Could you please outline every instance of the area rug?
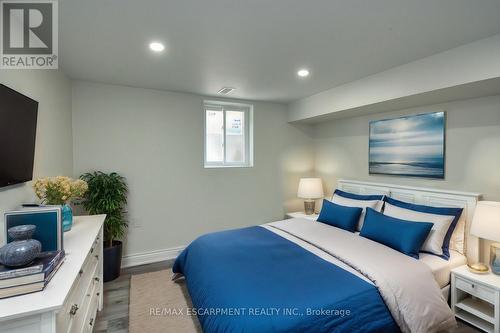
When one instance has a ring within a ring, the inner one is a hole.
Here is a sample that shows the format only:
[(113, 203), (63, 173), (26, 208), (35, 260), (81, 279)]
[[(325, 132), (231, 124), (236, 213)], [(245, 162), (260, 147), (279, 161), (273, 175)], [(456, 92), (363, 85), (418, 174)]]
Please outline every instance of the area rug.
[(164, 270), (155, 272), (131, 276), (130, 295), (129, 318), (129, 333), (156, 333), (173, 332), (202, 333), (197, 317), (188, 312), (193, 308), (183, 279), (177, 282), (171, 281), (171, 270)]

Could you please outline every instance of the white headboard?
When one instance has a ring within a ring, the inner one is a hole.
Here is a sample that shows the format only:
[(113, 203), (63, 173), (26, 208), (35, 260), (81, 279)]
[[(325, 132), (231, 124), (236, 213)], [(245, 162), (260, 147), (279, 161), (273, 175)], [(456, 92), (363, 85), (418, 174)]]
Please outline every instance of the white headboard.
[(362, 194), (383, 194), (396, 199), (412, 203), (434, 206), (459, 207), (464, 208), (465, 226), (465, 242), (466, 256), (470, 262), (477, 262), (479, 259), (479, 241), (477, 237), (471, 236), (469, 232), (475, 207), (481, 195), (476, 193), (472, 193), (455, 191), (416, 187), (388, 184), (348, 180), (338, 180), (338, 188), (347, 192)]

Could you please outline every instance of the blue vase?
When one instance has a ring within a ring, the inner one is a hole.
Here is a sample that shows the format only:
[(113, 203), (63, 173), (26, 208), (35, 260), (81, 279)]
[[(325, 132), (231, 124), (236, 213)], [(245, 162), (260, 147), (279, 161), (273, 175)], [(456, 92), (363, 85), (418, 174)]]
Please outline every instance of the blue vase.
[(71, 230), (73, 222), (73, 212), (71, 206), (67, 204), (65, 204), (61, 206), (62, 210), (62, 217), (63, 231), (65, 232)]
[(490, 264), (491, 270), (494, 274), (499, 275), (500, 275), (500, 244), (496, 243), (494, 243), (490, 245)]

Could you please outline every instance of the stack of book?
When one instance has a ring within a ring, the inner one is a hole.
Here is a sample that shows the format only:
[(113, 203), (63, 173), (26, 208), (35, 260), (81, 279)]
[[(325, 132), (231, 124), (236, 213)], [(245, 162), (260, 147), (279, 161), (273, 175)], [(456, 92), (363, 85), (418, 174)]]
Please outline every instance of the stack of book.
[(31, 265), (20, 268), (16, 268), (0, 265), (0, 299), (8, 297), (16, 296), (43, 290), (64, 261), (65, 255), (64, 251), (43, 252)]

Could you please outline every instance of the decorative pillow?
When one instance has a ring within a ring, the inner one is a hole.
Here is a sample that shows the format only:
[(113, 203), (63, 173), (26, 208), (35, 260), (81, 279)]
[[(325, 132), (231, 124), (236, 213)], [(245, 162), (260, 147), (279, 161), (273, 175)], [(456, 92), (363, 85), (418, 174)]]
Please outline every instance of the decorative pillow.
[[(463, 208), (447, 207), (437, 207), (413, 204), (386, 197), (385, 200), (387, 208), (390, 205), (404, 209), (414, 211), (413, 217), (408, 219), (414, 219), (420, 221), (434, 222), (438, 225), (434, 229), (436, 230), (441, 229), (448, 219), (452, 219), (446, 231), (441, 248), (442, 252), (440, 255), (438, 251), (428, 251), (431, 253), (436, 254), (447, 260), (450, 258), (449, 249), (450, 240), (454, 230), (462, 214)], [(437, 235), (431, 242), (433, 243), (437, 240)], [(434, 218), (430, 216), (434, 214)], [(383, 212), (388, 215), (386, 211)], [(420, 213), (427, 213), (425, 214), (418, 214)]]
[(317, 221), (327, 224), (353, 232), (356, 230), (356, 226), (358, 222), (362, 210), (361, 208), (353, 207), (341, 206), (324, 199), (322, 207)]
[(390, 217), (376, 211), (368, 207), (365, 218), (365, 220), (359, 236), (361, 236), (383, 244), (411, 257), (418, 259), (420, 249), (431, 230), (433, 223), (423, 222), (413, 222)]
[(421, 251), (443, 257), (443, 245), (446, 234), (455, 216), (448, 216), (417, 212), (413, 210), (402, 208), (386, 203), (384, 210), (384, 215), (390, 216), (396, 218), (416, 222), (432, 222), (433, 226), (427, 238), (422, 246)]
[(336, 189), (334, 193), (332, 198), (332, 202), (341, 205), (351, 207), (358, 207), (363, 209), (363, 210), (360, 216), (356, 230), (358, 231), (361, 230), (363, 224), (366, 208), (369, 207), (379, 212), (381, 211), (384, 203), (383, 201), (384, 195), (360, 195), (346, 192)]

